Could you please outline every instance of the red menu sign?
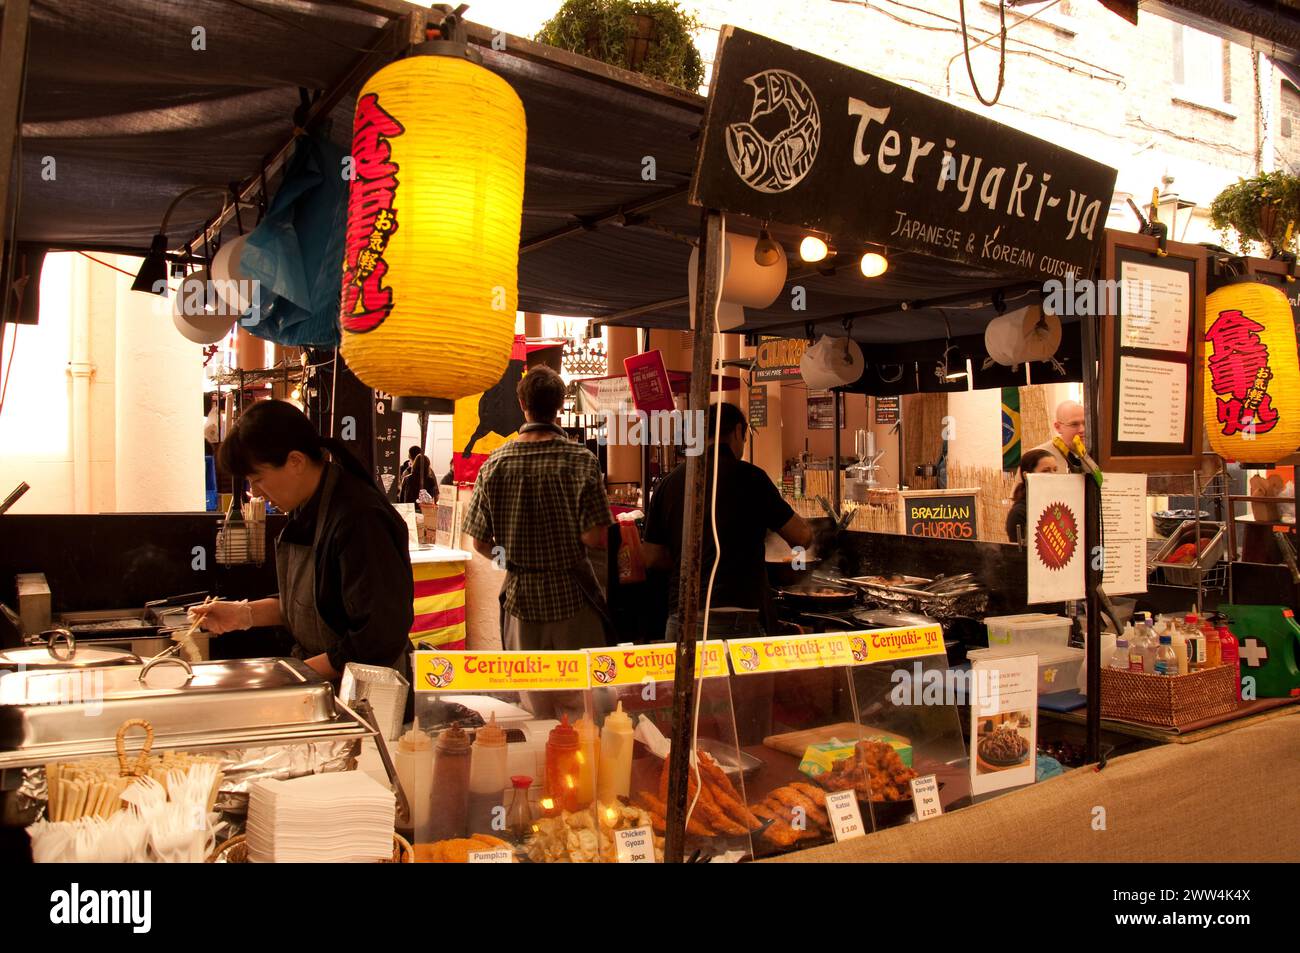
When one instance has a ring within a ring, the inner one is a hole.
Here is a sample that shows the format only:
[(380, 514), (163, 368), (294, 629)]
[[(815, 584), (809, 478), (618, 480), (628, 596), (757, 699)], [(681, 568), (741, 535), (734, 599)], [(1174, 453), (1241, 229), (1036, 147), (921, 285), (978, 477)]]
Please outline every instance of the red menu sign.
[(661, 351), (655, 350), (625, 358), (624, 364), (634, 405), (638, 411), (672, 411), (675, 406), (669, 378)]

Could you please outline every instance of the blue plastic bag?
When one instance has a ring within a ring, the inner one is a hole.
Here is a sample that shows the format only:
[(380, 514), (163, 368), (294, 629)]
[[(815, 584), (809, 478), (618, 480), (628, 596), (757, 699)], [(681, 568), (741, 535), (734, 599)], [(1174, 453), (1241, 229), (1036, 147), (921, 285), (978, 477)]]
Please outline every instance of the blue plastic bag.
[(338, 321), (346, 220), (347, 182), (342, 176), (344, 151), (325, 138), (301, 136), (286, 169), (285, 176), (264, 217), (249, 236), (240, 261), (241, 272), (261, 283), (261, 313), (240, 322), (254, 335), (283, 345), (336, 347), (340, 339)]

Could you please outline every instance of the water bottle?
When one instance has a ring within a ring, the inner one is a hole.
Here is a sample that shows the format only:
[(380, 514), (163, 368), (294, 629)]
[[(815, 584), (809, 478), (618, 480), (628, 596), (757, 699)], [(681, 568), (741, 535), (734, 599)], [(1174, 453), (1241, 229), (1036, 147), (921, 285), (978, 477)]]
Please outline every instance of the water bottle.
[(1129, 670), (1129, 644), (1126, 638), (1121, 638), (1117, 640), (1115, 651), (1109, 661), (1109, 668), (1116, 670)]
[(1154, 674), (1166, 676), (1174, 676), (1179, 674), (1176, 654), (1172, 646), (1171, 636), (1165, 635), (1159, 637), (1159, 644), (1154, 655)]

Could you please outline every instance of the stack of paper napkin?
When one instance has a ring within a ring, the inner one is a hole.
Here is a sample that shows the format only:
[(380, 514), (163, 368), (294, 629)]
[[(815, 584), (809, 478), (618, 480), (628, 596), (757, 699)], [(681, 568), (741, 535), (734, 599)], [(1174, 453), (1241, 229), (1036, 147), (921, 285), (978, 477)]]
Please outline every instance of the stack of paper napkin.
[(395, 797), (391, 790), (360, 771), (346, 771), (308, 776), (290, 780), (260, 780), (251, 787), (246, 834), (250, 862), (325, 863), (374, 862), (392, 857), (395, 819)]

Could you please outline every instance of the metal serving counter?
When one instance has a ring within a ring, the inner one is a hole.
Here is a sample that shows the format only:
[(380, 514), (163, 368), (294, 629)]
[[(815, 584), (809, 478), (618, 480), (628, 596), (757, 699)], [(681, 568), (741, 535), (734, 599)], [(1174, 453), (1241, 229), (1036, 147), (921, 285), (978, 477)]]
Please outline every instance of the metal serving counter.
[(330, 684), (295, 658), (265, 658), (196, 663), (190, 676), (176, 665), (157, 666), (141, 681), (144, 665), (121, 665), (102, 668), (35, 670), (4, 673), (0, 678), (0, 768), (24, 767), (70, 758), (113, 754), (117, 729), (128, 719), (145, 718), (154, 729), (154, 749), (196, 750), (285, 744), (366, 737), (372, 730), (336, 697)]

